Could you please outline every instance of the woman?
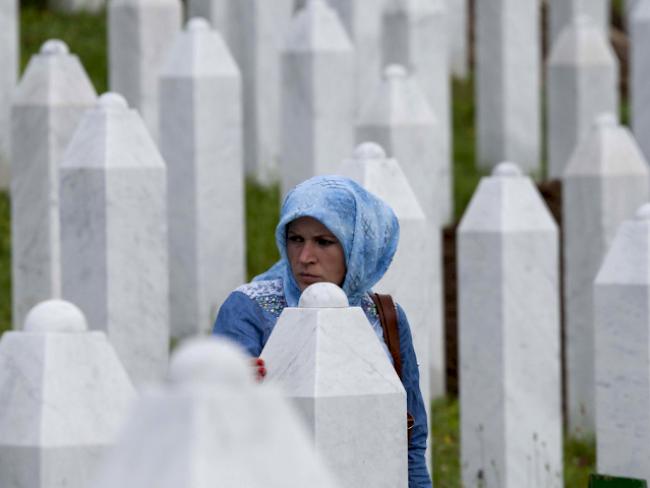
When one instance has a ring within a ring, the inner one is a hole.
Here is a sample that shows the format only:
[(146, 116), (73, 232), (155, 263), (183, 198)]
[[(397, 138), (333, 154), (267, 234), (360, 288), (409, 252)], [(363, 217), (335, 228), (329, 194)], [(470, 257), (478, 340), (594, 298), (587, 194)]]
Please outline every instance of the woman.
[[(362, 307), (375, 333), (384, 345), (383, 334), (376, 307), (369, 295), (372, 286), (378, 282), (387, 270), (397, 248), (399, 225), (393, 212), (386, 204), (351, 180), (340, 176), (323, 176), (312, 178), (300, 184), (289, 193), (284, 202), (275, 235), (281, 258), (270, 270), (234, 291), (220, 308), (213, 333), (229, 337), (242, 345), (255, 359), (259, 356), (280, 314), (285, 307), (296, 307), (301, 293), (308, 286), (317, 282), (331, 282), (340, 286), (348, 297), (350, 305)], [(426, 414), (419, 387), (419, 375), (408, 322), (404, 311), (398, 306), (398, 324), (402, 365), (402, 381), (407, 393), (407, 410), (415, 419), (409, 446), (409, 488), (426, 488), (432, 486), (424, 458), (427, 436)]]

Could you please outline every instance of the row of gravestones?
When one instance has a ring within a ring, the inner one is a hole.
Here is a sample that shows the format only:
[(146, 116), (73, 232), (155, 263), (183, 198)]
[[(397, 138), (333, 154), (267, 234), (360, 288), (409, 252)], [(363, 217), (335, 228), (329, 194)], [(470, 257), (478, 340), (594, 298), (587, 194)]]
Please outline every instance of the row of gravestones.
[[(104, 332), (89, 331), (83, 312), (69, 302), (50, 300), (39, 304), (27, 314), (23, 331), (6, 332), (0, 341), (0, 485), (17, 488), (64, 486), (72, 488), (218, 486), (247, 487), (356, 487), (368, 484), (382, 488), (406, 488), (408, 484), (406, 393), (386, 353), (359, 308), (350, 307), (343, 291), (331, 283), (310, 286), (302, 295), (298, 307), (284, 311), (262, 354), (270, 366), (264, 386), (253, 383), (253, 368), (243, 351), (225, 339), (198, 338), (185, 342), (174, 353), (165, 380), (156, 380), (138, 394)], [(345, 347), (353, 342), (358, 348)]]

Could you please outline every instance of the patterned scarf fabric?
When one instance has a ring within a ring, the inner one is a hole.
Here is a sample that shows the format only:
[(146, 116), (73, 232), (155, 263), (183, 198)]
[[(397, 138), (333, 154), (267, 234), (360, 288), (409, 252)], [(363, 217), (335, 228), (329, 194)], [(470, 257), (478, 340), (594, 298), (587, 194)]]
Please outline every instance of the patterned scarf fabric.
[(291, 270), (286, 251), (286, 228), (289, 223), (300, 217), (311, 217), (318, 220), (335, 235), (343, 247), (347, 272), (342, 288), (348, 297), (351, 306), (359, 306), (361, 299), (381, 278), (388, 268), (396, 251), (399, 238), (399, 225), (393, 210), (381, 200), (367, 191), (351, 179), (340, 176), (316, 176), (298, 185), (287, 195), (282, 206), (280, 220), (276, 229), (275, 238), (282, 259), (265, 272), (257, 277), (253, 281), (277, 279), (282, 278), (284, 286), (284, 291), (288, 306), (296, 308), (301, 293)]

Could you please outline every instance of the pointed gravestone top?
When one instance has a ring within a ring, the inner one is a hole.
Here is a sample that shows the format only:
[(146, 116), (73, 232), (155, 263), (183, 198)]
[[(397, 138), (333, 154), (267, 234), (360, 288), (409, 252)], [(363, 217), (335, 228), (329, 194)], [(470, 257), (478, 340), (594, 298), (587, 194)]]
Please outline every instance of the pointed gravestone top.
[(612, 64), (616, 63), (615, 54), (603, 31), (596, 25), (590, 17), (581, 14), (570, 24), (564, 28), (551, 50), (548, 63), (552, 65), (591, 65)]
[(77, 56), (70, 53), (66, 43), (56, 39), (50, 39), (43, 44), (38, 54), (32, 56), (22, 78), (15, 91), (13, 101), (14, 105), (88, 105), (96, 99), (96, 93), (93, 86)]
[(26, 332), (46, 333), (61, 332), (84, 332), (88, 330), (86, 319), (80, 309), (71, 303), (61, 300), (49, 300), (40, 303), (30, 310), (25, 319), (24, 328)]
[(100, 96), (94, 108), (87, 111), (69, 145), (62, 162), (61, 168), (99, 167), (110, 168), (141, 167), (150, 167), (163, 168), (165, 164), (155, 144), (136, 110), (129, 108), (127, 101), (122, 95), (116, 93), (108, 92)]
[(553, 230), (557, 228), (554, 220), (544, 202), (529, 177), (524, 176), (519, 166), (511, 162), (502, 162), (493, 169), (491, 176), (482, 178), (478, 188), (473, 197), (463, 217), (459, 228), (461, 232), (519, 231), (546, 230)]
[(165, 62), (161, 70), (160, 76), (164, 78), (187, 77), (216, 77), (239, 76), (239, 69), (229, 49), (221, 35), (217, 31), (212, 29), (208, 21), (200, 17), (194, 17), (187, 22), (185, 30), (179, 33), (165, 58)]
[(297, 422), (295, 413), (275, 389), (270, 385), (255, 386), (250, 360), (237, 345), (226, 339), (212, 336), (192, 339), (183, 343), (171, 358), (168, 382), (143, 394), (133, 410), (118, 446), (113, 451), (93, 488), (155, 486), (161, 488), (172, 488), (182, 486), (215, 486), (261, 488), (301, 488), (305, 486), (332, 488), (336, 485), (317, 455), (303, 427)]
[(284, 52), (301, 51), (352, 51), (353, 47), (349, 37), (338, 16), (325, 0), (309, 0), (306, 6), (296, 14), (290, 24), (284, 47)]
[(604, 260), (596, 279), (596, 284), (601, 285), (613, 284), (646, 285), (650, 284), (650, 264), (647, 250), (650, 245), (650, 202), (640, 206), (633, 217), (621, 224), (614, 240)]
[(308, 287), (301, 295), (299, 301), (299, 307), (304, 308), (345, 308), (349, 306), (347, 297), (341, 288), (331, 283), (327, 283), (323, 282), (314, 284)]
[(637, 143), (629, 129), (619, 123), (615, 115), (611, 113), (603, 113), (595, 120), (589, 133), (584, 137), (576, 148), (565, 170), (565, 178), (576, 176), (610, 175), (623, 174), (637, 174), (645, 177), (648, 173), (648, 165)]
[(361, 112), (357, 126), (388, 125), (403, 124), (408, 125), (437, 124), (437, 120), (425, 96), (417, 82), (411, 77), (406, 69), (400, 65), (390, 65), (385, 68), (383, 75), (383, 81), (369, 98)]

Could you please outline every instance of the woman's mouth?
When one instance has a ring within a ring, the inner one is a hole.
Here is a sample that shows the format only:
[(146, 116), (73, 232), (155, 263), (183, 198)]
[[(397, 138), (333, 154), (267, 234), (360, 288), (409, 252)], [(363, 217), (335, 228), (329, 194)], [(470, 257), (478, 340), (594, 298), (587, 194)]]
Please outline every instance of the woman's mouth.
[(300, 273), (299, 276), (301, 282), (304, 283), (308, 285), (316, 283), (321, 281), (320, 276), (306, 273)]

